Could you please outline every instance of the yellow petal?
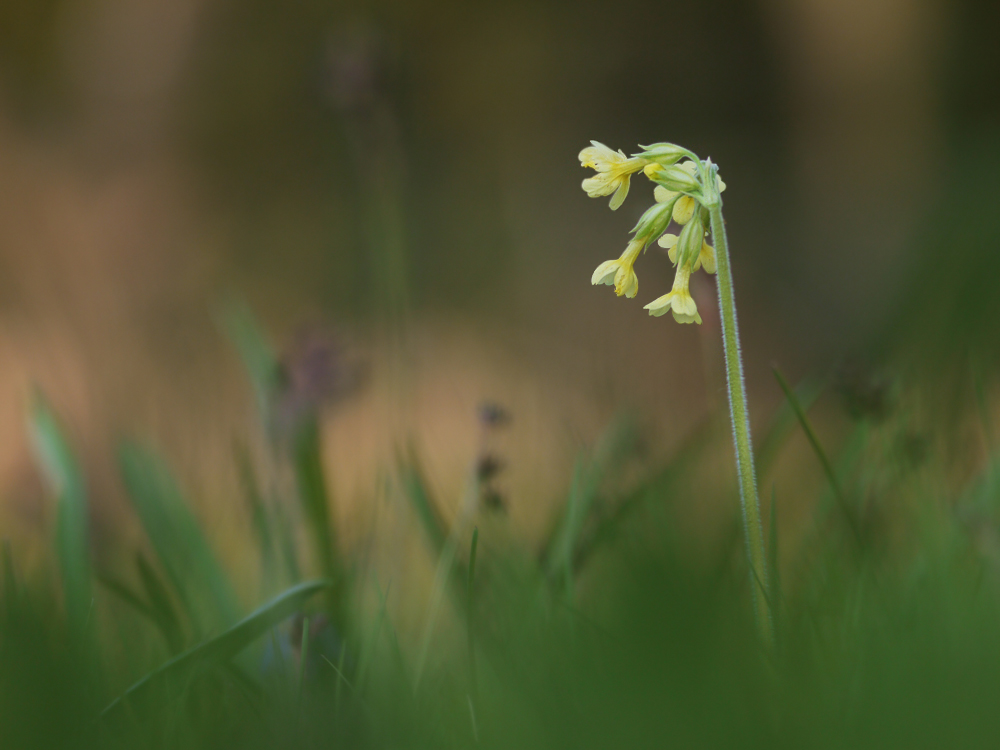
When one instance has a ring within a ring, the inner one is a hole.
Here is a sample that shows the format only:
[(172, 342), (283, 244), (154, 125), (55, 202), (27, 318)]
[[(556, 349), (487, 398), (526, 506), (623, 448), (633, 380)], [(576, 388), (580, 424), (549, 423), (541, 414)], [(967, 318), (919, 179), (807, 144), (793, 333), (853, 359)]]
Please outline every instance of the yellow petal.
[(610, 260), (604, 262), (597, 267), (592, 276), (592, 285), (606, 284), (610, 285), (614, 284), (614, 279), (618, 269), (619, 263), (615, 260)]
[(631, 266), (622, 265), (619, 269), (615, 277), (615, 291), (618, 296), (625, 296), (629, 298), (635, 297), (637, 292), (638, 286), (637, 276)]
[(689, 294), (683, 293), (679, 293), (674, 296), (672, 307), (674, 311), (680, 314), (685, 315), (693, 316), (697, 314), (697, 306), (693, 299)]
[(582, 166), (593, 168), (599, 171), (606, 171), (610, 169), (613, 163), (625, 160), (624, 155), (617, 153), (608, 147), (596, 141), (591, 141), (592, 147), (585, 148), (579, 153), (578, 157)]
[(684, 324), (691, 323), (696, 323), (700, 325), (702, 322), (700, 315), (696, 312), (692, 315), (680, 314), (676, 312), (673, 312), (673, 316), (676, 322)]
[(706, 243), (703, 243), (699, 257), (701, 264), (707, 273), (712, 274), (716, 274), (716, 260), (714, 248)]
[(673, 218), (675, 222), (682, 225), (688, 223), (691, 219), (694, 213), (695, 207), (695, 200), (689, 196), (682, 196), (673, 207)]
[(587, 178), (582, 181), (582, 187), (587, 193), (589, 197), (600, 197), (612, 194), (618, 187), (618, 182), (609, 177), (608, 173), (598, 173), (597, 175)]
[(663, 248), (668, 249), (676, 245), (678, 239), (678, 235), (668, 233), (661, 236), (657, 242), (658, 245)]
[(628, 194), (630, 183), (630, 175), (625, 175), (620, 179), (620, 183), (610, 202), (610, 206), (611, 210), (616, 210), (621, 206)]
[(672, 292), (658, 298), (645, 306), (651, 316), (658, 317), (664, 315), (670, 308), (670, 301), (673, 294)]
[[(647, 165), (643, 168), (643, 172), (650, 180), (655, 179), (657, 172), (661, 171), (664, 168), (659, 164), (654, 162)], [(655, 195), (655, 189), (654, 192)]]
[(678, 193), (670, 191), (664, 187), (659, 185), (654, 188), (654, 198), (657, 203), (665, 203), (673, 199)]

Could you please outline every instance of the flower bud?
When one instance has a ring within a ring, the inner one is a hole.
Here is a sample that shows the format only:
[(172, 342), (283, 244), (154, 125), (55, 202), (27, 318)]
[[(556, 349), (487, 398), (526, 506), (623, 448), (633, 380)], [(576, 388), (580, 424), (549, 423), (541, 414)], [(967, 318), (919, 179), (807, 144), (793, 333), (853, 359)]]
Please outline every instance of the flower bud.
[(671, 191), (688, 193), (695, 192), (700, 190), (700, 184), (688, 171), (679, 166), (673, 165), (656, 170), (651, 174), (647, 173), (647, 177)]
[(666, 203), (656, 203), (645, 211), (632, 231), (635, 235), (636, 240), (640, 240), (647, 244), (665, 231), (672, 218), (673, 202)]
[(677, 242), (677, 257), (679, 267), (693, 268), (699, 257), (704, 240), (704, 226), (699, 215), (695, 214), (691, 221), (684, 225)]
[(645, 150), (639, 154), (633, 156), (644, 158), (648, 160), (656, 162), (664, 166), (671, 166), (686, 157), (694, 159), (694, 155), (688, 150), (674, 144), (666, 143), (658, 143), (649, 145), (639, 145)]

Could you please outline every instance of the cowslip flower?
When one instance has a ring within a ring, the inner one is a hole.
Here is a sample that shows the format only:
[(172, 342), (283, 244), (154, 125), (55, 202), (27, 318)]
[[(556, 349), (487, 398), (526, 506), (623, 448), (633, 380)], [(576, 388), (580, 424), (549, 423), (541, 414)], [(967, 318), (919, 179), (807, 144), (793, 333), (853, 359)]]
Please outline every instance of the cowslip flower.
[[(677, 198), (673, 211), (673, 220), (680, 225), (685, 225), (691, 220), (697, 206), (697, 201), (692, 196), (681, 194), (688, 191), (667, 188), (678, 188), (683, 187), (684, 181), (683, 174), (687, 175), (694, 184), (699, 165), (696, 161), (689, 160), (670, 168), (665, 168), (658, 164), (651, 164), (643, 169), (647, 177), (655, 182), (667, 183), (667, 187), (659, 183), (654, 190), (654, 196), (658, 202), (666, 202)], [(725, 183), (716, 174), (716, 185), (720, 193), (724, 191), (726, 187)]]
[(698, 312), (696, 304), (689, 290), (689, 280), (692, 270), (682, 263), (678, 266), (671, 292), (658, 298), (645, 306), (651, 316), (659, 317), (670, 311), (677, 323), (694, 323), (701, 324), (702, 320)]
[(636, 259), (646, 243), (638, 239), (632, 239), (619, 259), (606, 261), (599, 265), (592, 275), (592, 284), (597, 285), (601, 284), (614, 285), (616, 294), (630, 298), (635, 297), (638, 289), (638, 280), (633, 268)]
[[(774, 646), (773, 613), (765, 582), (756, 572), (768, 570), (756, 483), (753, 470), (749, 412), (740, 356), (732, 278), (728, 268), (729, 251), (723, 222), (721, 193), (725, 188), (711, 159), (701, 160), (693, 153), (674, 144), (660, 143), (646, 146), (630, 160), (620, 151), (616, 153), (594, 141), (593, 148), (580, 152), (581, 163), (596, 168), (599, 175), (584, 182), (584, 188), (592, 196), (614, 194), (611, 203), (613, 209), (621, 205), (628, 190), (630, 175), (641, 169), (655, 184), (656, 204), (648, 209), (636, 225), (627, 249), (618, 260), (602, 263), (593, 273), (592, 284), (614, 284), (617, 294), (633, 297), (639, 286), (632, 267), (638, 255), (655, 239), (668, 250), (676, 269), (672, 290), (644, 307), (656, 318), (670, 312), (677, 323), (703, 323), (689, 289), (690, 275), (701, 266), (711, 273), (719, 260), (720, 271), (717, 286), (730, 409), (736, 455), (736, 474), (739, 478), (740, 498), (756, 620), (766, 650)], [(672, 219), (682, 227), (678, 236), (664, 234)], [(705, 242), (709, 224), (718, 252)]]
[[(633, 237), (619, 259), (606, 261), (597, 267), (592, 276), (592, 284), (613, 285), (618, 296), (635, 297), (638, 290), (638, 280), (633, 266), (639, 255), (655, 240), (666, 250), (677, 270), (672, 291), (646, 306), (651, 315), (658, 316), (670, 311), (679, 323), (702, 323), (696, 304), (688, 290), (690, 275), (702, 268), (712, 275), (717, 271), (716, 250), (707, 243), (706, 225), (710, 208), (719, 205), (719, 194), (726, 188), (710, 160), (702, 162), (693, 153), (673, 144), (664, 143), (641, 147), (646, 150), (628, 157), (621, 151), (616, 152), (596, 141), (592, 141), (592, 146), (581, 150), (579, 157), (582, 165), (598, 170), (596, 176), (584, 180), (583, 187), (592, 197), (612, 195), (611, 208), (618, 208), (628, 193), (631, 175), (641, 171), (654, 183), (654, 204), (642, 216), (632, 231)], [(664, 233), (672, 220), (682, 228), (678, 235)]]
[(621, 206), (629, 191), (631, 175), (642, 170), (648, 162), (645, 158), (636, 157), (628, 158), (621, 150), (615, 151), (596, 141), (591, 141), (592, 146), (584, 149), (578, 154), (582, 166), (595, 169), (598, 174), (583, 180), (582, 186), (590, 198), (611, 195), (610, 207), (613, 211)]
[[(696, 271), (703, 267), (708, 274), (715, 274), (716, 270), (715, 249), (703, 240), (700, 251), (692, 270)], [(676, 235), (668, 233), (660, 237), (657, 244), (662, 247), (668, 250), (668, 255), (672, 263), (677, 264), (677, 248), (679, 237)]]
[(616, 292), (619, 296), (635, 297), (638, 286), (637, 277), (633, 269), (634, 261), (647, 245), (664, 232), (671, 218), (671, 205), (656, 203), (644, 213), (632, 231), (634, 235), (620, 259), (606, 261), (597, 268), (592, 276), (592, 284), (614, 284)]

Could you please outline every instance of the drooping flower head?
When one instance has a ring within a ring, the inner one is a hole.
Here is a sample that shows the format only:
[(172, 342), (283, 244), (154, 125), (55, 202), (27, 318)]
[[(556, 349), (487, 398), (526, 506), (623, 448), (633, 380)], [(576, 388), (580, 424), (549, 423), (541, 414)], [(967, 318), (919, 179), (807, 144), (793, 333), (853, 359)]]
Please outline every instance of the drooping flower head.
[[(642, 147), (643, 151), (629, 158), (621, 151), (615, 151), (594, 140), (592, 145), (579, 153), (581, 164), (596, 169), (598, 174), (583, 181), (583, 189), (592, 197), (612, 195), (611, 208), (617, 210), (628, 193), (631, 175), (641, 170), (654, 184), (654, 204), (642, 216), (632, 230), (633, 238), (620, 258), (603, 262), (592, 274), (592, 283), (613, 285), (618, 296), (635, 297), (639, 284), (633, 267), (638, 256), (653, 240), (666, 249), (676, 271), (672, 291), (644, 307), (655, 317), (670, 311), (678, 323), (702, 323), (696, 304), (689, 291), (690, 275), (702, 268), (709, 274), (716, 273), (716, 252), (706, 241), (706, 228), (710, 208), (720, 205), (720, 194), (727, 187), (718, 176), (716, 167), (710, 160), (702, 161), (690, 151), (669, 143), (660, 143)], [(682, 227), (679, 235), (665, 233), (671, 221)]]
[(596, 141), (592, 141), (592, 146), (583, 149), (578, 156), (582, 166), (595, 169), (597, 174), (582, 181), (582, 187), (590, 197), (599, 197), (611, 195), (610, 207), (613, 211), (621, 206), (629, 191), (631, 175), (642, 170), (648, 162), (642, 158), (628, 158), (621, 150), (617, 152)]

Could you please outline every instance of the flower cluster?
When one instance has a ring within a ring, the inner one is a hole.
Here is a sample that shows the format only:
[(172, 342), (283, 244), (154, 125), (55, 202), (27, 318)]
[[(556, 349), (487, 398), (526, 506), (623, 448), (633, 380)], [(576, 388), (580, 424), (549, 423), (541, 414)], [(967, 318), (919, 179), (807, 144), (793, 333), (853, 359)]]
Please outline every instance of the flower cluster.
[[(631, 175), (641, 172), (654, 183), (654, 205), (645, 212), (631, 232), (633, 236), (620, 258), (603, 262), (593, 273), (592, 283), (613, 285), (618, 296), (635, 297), (638, 290), (638, 279), (633, 267), (638, 256), (654, 241), (667, 250), (670, 259), (677, 269), (672, 290), (644, 307), (655, 317), (670, 311), (678, 323), (702, 323), (696, 304), (689, 291), (689, 277), (700, 268), (713, 275), (716, 270), (715, 249), (706, 242), (708, 222), (708, 207), (719, 202), (719, 194), (726, 188), (710, 160), (702, 161), (690, 151), (669, 143), (662, 143), (641, 147), (645, 150), (630, 157), (593, 140), (592, 146), (581, 150), (579, 157), (582, 166), (596, 169), (596, 175), (583, 181), (583, 188), (591, 198), (612, 195), (610, 205), (613, 211), (622, 204), (629, 191)], [(679, 235), (665, 233), (672, 221), (681, 228)]]

